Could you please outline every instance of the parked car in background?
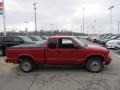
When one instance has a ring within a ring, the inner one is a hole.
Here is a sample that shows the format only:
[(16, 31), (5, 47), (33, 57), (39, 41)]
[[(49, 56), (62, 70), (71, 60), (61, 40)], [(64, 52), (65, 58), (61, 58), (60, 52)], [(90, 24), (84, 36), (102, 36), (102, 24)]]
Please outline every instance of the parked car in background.
[(41, 37), (37, 36), (28, 36), (34, 43), (39, 44), (43, 43), (47, 40), (43, 40)]
[(115, 49), (120, 49), (120, 42), (117, 42), (115, 46)]
[(119, 44), (120, 40), (111, 40), (107, 42), (105, 46), (107, 48), (112, 49), (116, 49), (116, 45), (118, 44), (119, 46), (118, 42)]
[(109, 41), (118, 39), (120, 36), (120, 35), (112, 35), (112, 36), (108, 38), (103, 40), (102, 44), (104, 45)]
[(91, 36), (90, 38), (89, 36), (89, 41), (95, 41), (93, 40), (97, 37), (95, 36)]
[(110, 34), (112, 35), (108, 35), (99, 42), (103, 45), (105, 45), (107, 41), (112, 40), (111, 38), (115, 36), (116, 35)]
[(101, 43), (102, 41), (103, 40), (107, 37), (113, 35), (111, 34), (101, 34), (103, 35), (93, 36), (88, 36), (87, 40), (98, 43)]
[(103, 34), (101, 35), (97, 38), (96, 38), (95, 42), (98, 43), (100, 43), (100, 40), (106, 36), (106, 34)]
[(39, 37), (46, 41), (48, 38), (47, 36), (41, 36)]
[(22, 44), (33, 44), (34, 42), (30, 39), (28, 37), (22, 36), (1, 36), (0, 39), (0, 56), (6, 55), (5, 54), (6, 48), (8, 47), (17, 45)]

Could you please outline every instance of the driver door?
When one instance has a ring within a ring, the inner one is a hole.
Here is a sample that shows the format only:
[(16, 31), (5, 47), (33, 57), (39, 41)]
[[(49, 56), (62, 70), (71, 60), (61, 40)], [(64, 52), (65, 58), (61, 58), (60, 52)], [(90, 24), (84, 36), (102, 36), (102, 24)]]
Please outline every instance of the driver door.
[(81, 48), (77, 49), (79, 48), (75, 48), (75, 44), (76, 45), (78, 44), (73, 40), (70, 38), (60, 38), (59, 41), (59, 45), (57, 53), (59, 63), (64, 64), (80, 64), (84, 55), (83, 54), (84, 52), (82, 51), (85, 51)]

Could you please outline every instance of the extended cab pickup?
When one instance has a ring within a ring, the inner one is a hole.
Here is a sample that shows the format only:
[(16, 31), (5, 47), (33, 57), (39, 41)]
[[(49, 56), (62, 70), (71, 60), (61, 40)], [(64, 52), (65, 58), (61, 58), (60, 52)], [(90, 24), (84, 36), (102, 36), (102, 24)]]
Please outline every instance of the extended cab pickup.
[(81, 64), (86, 66), (87, 70), (93, 72), (99, 72), (103, 69), (104, 65), (106, 65), (110, 64), (111, 60), (111, 59), (109, 56), (109, 51), (105, 48), (99, 46), (91, 45), (87, 45), (82, 42), (74, 37), (68, 36), (50, 36), (45, 44), (38, 45), (36, 44), (23, 45), (19, 45), (7, 48), (6, 52), (6, 56), (7, 56), (6, 62), (12, 63), (16, 63), (19, 64), (21, 70), (25, 72), (29, 72), (33, 70), (35, 65), (71, 65), (81, 65)]

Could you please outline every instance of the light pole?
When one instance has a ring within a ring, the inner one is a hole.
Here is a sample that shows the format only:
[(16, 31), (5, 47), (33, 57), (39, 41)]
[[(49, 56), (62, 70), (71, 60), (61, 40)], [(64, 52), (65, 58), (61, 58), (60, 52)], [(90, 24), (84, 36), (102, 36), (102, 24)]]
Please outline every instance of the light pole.
[(96, 27), (96, 20), (94, 20), (94, 30), (95, 34), (97, 34)]
[(34, 2), (36, 3), (33, 3), (35, 16), (35, 30), (37, 33), (37, 21), (36, 18), (37, 20), (36, 13), (36, 8), (37, 10), (36, 5), (38, 3)]
[(84, 7), (83, 9), (83, 34), (85, 29), (84, 24)]
[(73, 24), (71, 24), (71, 36), (73, 36), (73, 30), (74, 32), (73, 28)]
[(52, 36), (55, 34), (52, 32), (54, 32), (53, 28), (55, 24), (50, 24), (51, 26)]
[(112, 9), (115, 7), (113, 5), (108, 8), (110, 11), (110, 34), (112, 30)]
[(30, 22), (25, 21), (24, 22), (26, 25), (25, 32), (26, 30), (26, 34), (28, 37), (28, 31), (27, 24)]
[(118, 21), (118, 35), (120, 33), (119, 28), (120, 30), (120, 21), (118, 19), (117, 23)]
[(2, 7), (3, 5), (3, 20), (4, 32), (4, 36), (6, 36), (6, 22), (5, 9), (5, 3), (4, 5), (5, 1), (3, 0), (2, 0), (3, 4)]

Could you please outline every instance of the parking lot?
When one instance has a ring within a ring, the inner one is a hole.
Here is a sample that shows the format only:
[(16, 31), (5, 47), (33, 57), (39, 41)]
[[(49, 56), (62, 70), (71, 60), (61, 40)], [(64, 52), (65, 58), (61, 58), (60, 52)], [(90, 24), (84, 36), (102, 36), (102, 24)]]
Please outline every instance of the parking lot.
[[(88, 72), (82, 67), (77, 67), (79, 66), (74, 67), (70, 66), (61, 66), (63, 67), (58, 66), (40, 67), (35, 71), (30, 73), (24, 73), (20, 71), (18, 65), (10, 64), (8, 62), (8, 64), (4, 62), (5, 57), (0, 57), (0, 90), (120, 90), (120, 58), (119, 51), (117, 50), (110, 50), (110, 54), (112, 59), (112, 63), (110, 65), (106, 66), (105, 67), (103, 71), (99, 73), (92, 73)], [(90, 42), (85, 40), (81, 40), (84, 42), (88, 44), (94, 44)]]

